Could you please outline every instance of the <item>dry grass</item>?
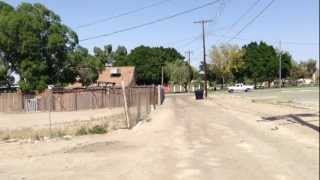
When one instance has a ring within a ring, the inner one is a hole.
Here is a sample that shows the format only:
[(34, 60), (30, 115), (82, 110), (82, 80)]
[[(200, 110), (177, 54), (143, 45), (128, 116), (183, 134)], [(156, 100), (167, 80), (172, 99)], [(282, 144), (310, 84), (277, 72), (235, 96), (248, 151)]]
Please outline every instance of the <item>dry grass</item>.
[[(110, 117), (104, 117), (100, 118), (92, 119), (88, 121), (75, 121), (66, 123), (54, 124), (51, 129), (49, 127), (41, 128), (25, 128), (10, 130), (0, 130), (0, 140), (5, 141), (11, 139), (23, 139), (42, 140), (46, 137), (57, 138), (64, 137), (62, 136), (69, 135), (76, 136), (90, 134), (100, 134), (109, 132), (116, 129), (125, 128), (125, 122), (121, 116), (114, 116)], [(120, 124), (122, 121), (124, 122), (124, 126)]]

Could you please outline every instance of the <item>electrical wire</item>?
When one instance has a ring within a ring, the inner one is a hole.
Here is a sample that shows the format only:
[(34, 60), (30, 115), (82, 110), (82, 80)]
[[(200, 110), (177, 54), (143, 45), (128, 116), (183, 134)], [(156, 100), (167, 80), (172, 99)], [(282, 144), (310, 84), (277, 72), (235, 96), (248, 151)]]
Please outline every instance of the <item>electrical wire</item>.
[(211, 1), (202, 5), (198, 6), (194, 8), (188, 9), (181, 12), (179, 12), (170, 16), (165, 17), (161, 18), (145, 23), (137, 25), (122, 29), (112, 32), (95, 36), (86, 38), (79, 41), (81, 42), (90, 40), (95, 39), (102, 38), (100, 37), (105, 37), (120, 33), (132, 30), (137, 29), (154, 24), (171, 19), (185, 14), (190, 13), (197, 10), (213, 5), (221, 1), (219, 0), (213, 0), (215, 1)]
[(246, 25), (231, 38), (226, 42), (229, 43), (234, 39), (240, 34), (247, 28), (252, 24), (256, 21), (255, 20), (263, 14), (275, 1), (276, 0), (271, 0), (256, 16), (249, 21)]
[(163, 0), (145, 6), (140, 8), (135, 9), (125, 12), (112, 16), (103, 19), (97, 20), (89, 23), (83, 24), (75, 27), (73, 28), (77, 29), (83, 28), (91, 26), (105, 22), (116, 19), (136, 13), (143, 11), (143, 10), (158, 6), (173, 0)]
[(244, 17), (248, 14), (258, 5), (261, 0), (258, 0), (256, 1), (242, 14), (230, 27), (226, 32), (225, 34), (224, 32), (224, 35), (228, 34)]

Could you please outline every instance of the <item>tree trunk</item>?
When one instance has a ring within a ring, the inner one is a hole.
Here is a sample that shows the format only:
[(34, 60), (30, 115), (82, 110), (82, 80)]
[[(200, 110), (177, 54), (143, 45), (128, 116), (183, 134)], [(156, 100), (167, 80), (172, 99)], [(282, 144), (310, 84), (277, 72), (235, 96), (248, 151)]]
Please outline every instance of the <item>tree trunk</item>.
[(224, 77), (222, 75), (222, 79), (221, 90), (224, 88)]
[(272, 87), (271, 86), (271, 82), (272, 81), (268, 80), (268, 88)]

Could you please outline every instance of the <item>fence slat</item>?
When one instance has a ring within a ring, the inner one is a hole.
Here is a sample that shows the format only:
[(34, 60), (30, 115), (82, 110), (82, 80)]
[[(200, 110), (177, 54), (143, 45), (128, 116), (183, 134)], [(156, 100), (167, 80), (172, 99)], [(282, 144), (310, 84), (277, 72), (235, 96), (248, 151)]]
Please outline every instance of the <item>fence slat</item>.
[[(122, 95), (121, 88), (103, 88), (98, 89), (84, 89), (66, 90), (52, 91), (52, 111), (74, 111), (88, 109), (122, 107), (124, 103)], [(18, 93), (0, 93), (0, 112), (21, 112), (33, 109), (37, 111), (48, 111), (49, 92), (45, 92), (36, 96), (34, 95)], [(129, 108), (134, 107), (140, 106), (139, 104), (144, 105), (138, 108), (140, 108), (147, 112), (150, 111), (150, 106), (153, 105), (155, 106), (158, 100), (158, 91), (156, 86), (136, 86), (134, 87), (127, 87), (126, 92)], [(34, 98), (37, 100), (29, 101), (24, 100), (26, 99), (32, 99)], [(137, 115), (137, 113), (132, 113)]]

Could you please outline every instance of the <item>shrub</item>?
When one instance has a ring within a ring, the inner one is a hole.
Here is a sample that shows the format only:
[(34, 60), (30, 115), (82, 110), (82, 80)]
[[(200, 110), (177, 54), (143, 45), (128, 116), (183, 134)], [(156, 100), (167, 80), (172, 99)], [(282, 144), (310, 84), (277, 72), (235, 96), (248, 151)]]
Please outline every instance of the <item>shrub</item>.
[(107, 132), (106, 128), (102, 126), (98, 125), (97, 125), (93, 127), (88, 130), (89, 133), (92, 134), (103, 134)]
[(76, 136), (87, 135), (88, 133), (87, 128), (84, 126), (81, 127), (81, 128), (77, 130), (76, 135)]
[(34, 135), (34, 139), (40, 141), (42, 137), (37, 133)]
[(10, 134), (6, 135), (3, 137), (2, 138), (3, 141), (9, 140), (10, 139), (10, 135), (8, 135)]
[(58, 130), (54, 132), (52, 132), (52, 137), (62, 137), (66, 135), (66, 134), (67, 133), (62, 130)]

